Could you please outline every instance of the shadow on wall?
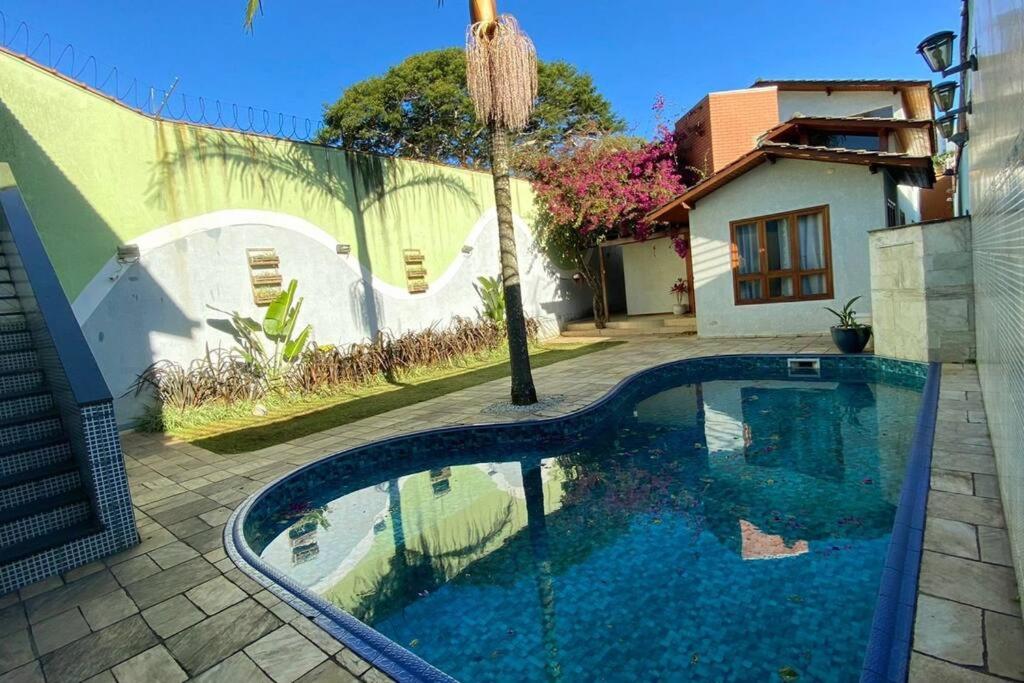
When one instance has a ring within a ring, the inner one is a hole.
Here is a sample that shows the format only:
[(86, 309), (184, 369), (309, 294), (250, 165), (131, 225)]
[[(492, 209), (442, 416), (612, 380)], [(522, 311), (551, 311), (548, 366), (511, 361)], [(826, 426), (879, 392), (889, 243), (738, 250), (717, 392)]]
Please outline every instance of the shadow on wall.
[[(473, 192), (449, 170), (422, 165), (412, 177), (400, 177), (395, 163), (385, 158), (309, 144), (294, 143), (193, 128), (175, 124), (157, 124), (158, 160), (153, 166), (145, 201), (167, 210), (176, 219), (202, 212), (193, 206), (194, 174), (203, 174), (204, 187), (230, 195), (236, 188), (243, 201), (254, 206), (291, 206), (297, 201), (303, 215), (322, 213), (336, 216), (335, 227), (347, 221), (344, 211), (350, 211), (357, 255), (362, 269), (362, 284), (348, 292), (351, 311), (362, 321), (366, 335), (373, 338), (385, 327), (379, 298), (372, 287), (374, 269), (369, 242), (385, 242), (390, 238), (387, 221), (393, 197), (410, 189), (428, 187), (435, 192), (412, 194), (417, 199), (449, 194), (482, 210)], [(381, 234), (370, 236), (367, 217), (375, 213)], [(281, 179), (293, 181), (300, 190), (299, 198), (285, 196), (291, 186)], [(213, 174), (223, 169), (223, 187), (219, 187)], [(409, 205), (409, 193), (403, 193), (405, 210), (422, 208)]]
[[(72, 243), (84, 250), (105, 250), (105, 259), (114, 255), (120, 241), (109, 226), (0, 100), (0, 159), (10, 164), (30, 210), (38, 225), (50, 226), (41, 236), (45, 247), (59, 242)], [(147, 293), (145, 297), (135, 296), (119, 305), (102, 308), (107, 314), (122, 318), (133, 317), (143, 310), (160, 309), (160, 324), (152, 328), (126, 326), (82, 325), (85, 337), (108, 384), (117, 369), (129, 363), (140, 371), (153, 362), (154, 351), (151, 345), (151, 333), (189, 339), (199, 323), (182, 312), (154, 278), (140, 264), (126, 265), (119, 278), (138, 282)], [(53, 258), (54, 250), (50, 247), (49, 252), (58, 273), (67, 272), (72, 266)], [(118, 329), (129, 333), (111, 338), (102, 333), (102, 329)], [(116, 406), (122, 387), (111, 387)]]

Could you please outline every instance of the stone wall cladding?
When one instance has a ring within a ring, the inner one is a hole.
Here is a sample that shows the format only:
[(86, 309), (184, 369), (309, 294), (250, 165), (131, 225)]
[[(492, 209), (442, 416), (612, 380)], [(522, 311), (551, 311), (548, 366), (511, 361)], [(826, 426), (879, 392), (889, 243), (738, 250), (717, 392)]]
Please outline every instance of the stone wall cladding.
[(952, 220), (881, 229), (870, 233), (871, 303), (875, 352), (881, 355), (920, 361), (943, 362), (971, 361), (976, 357), (974, 296), (970, 218), (965, 217)]

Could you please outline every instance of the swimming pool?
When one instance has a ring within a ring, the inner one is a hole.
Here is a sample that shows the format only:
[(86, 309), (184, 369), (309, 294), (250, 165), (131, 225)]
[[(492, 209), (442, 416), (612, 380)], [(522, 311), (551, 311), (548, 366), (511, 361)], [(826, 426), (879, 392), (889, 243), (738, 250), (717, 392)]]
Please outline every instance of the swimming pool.
[(927, 486), (927, 453), (920, 448), (934, 413), (928, 366), (866, 356), (842, 357), (732, 356), (682, 361), (639, 373), (586, 411), (552, 420), (438, 430), (372, 444), (314, 463), (271, 485), (241, 506), (230, 526), (233, 553), (349, 645), (396, 678), (513, 681), (548, 680), (853, 680), (898, 677), (905, 665), (923, 518), (922, 474)]

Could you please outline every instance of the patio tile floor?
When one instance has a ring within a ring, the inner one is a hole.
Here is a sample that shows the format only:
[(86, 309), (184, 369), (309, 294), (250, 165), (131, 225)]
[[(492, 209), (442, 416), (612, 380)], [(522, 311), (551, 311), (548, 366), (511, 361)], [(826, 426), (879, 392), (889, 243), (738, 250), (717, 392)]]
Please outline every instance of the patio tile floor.
[[(250, 453), (220, 456), (188, 443), (174, 443), (156, 435), (128, 433), (122, 437), (142, 544), (123, 553), (27, 587), (0, 600), (0, 683), (96, 680), (106, 682), (194, 680), (231, 683), (349, 681), (388, 681), (387, 677), (237, 569), (225, 553), (220, 538), (229, 511), (251, 493), (289, 470), (331, 453), (382, 437), (443, 425), (522, 419), (481, 413), (481, 408), (507, 398), (507, 378)], [(1024, 633), (1010, 569), (1007, 536), (996, 490), (995, 470), (976, 373), (972, 367), (944, 367), (923, 567), (911, 680), (915, 682), (1024, 680)], [(534, 375), (541, 395), (563, 395), (564, 401), (545, 415), (575, 411), (600, 397), (622, 379), (651, 365), (687, 357), (741, 353), (831, 353), (827, 337), (736, 339), (632, 338), (626, 345), (538, 369)], [(63, 636), (40, 636), (51, 623), (60, 624)]]

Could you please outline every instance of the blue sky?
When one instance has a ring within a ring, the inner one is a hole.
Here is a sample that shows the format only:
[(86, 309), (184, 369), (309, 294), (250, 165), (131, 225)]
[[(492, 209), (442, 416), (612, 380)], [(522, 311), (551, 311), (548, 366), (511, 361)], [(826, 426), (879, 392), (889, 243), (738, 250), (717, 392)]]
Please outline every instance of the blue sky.
[[(697, 2), (683, 0), (499, 0), (500, 10), (516, 14), (535, 41), (542, 59), (563, 59), (590, 73), (615, 110), (641, 135), (653, 131), (652, 103), (660, 93), (667, 101), (667, 114), (675, 118), (709, 91), (745, 87), (758, 78), (930, 77), (914, 48), (921, 38), (940, 29), (958, 30), (960, 0), (705, 0)], [(376, 74), (415, 52), (461, 44), (466, 20), (466, 0), (450, 0), (440, 9), (433, 0), (266, 0), (254, 35), (243, 34), (241, 23), (244, 0), (90, 0), (0, 0), (9, 41), (18, 21), (31, 25), (33, 45), (47, 31), (55, 44), (73, 43), (79, 63), (94, 54), (103, 71), (113, 65), (148, 86), (165, 87), (180, 76), (179, 92), (319, 118), (324, 103), (335, 100), (347, 85)]]

